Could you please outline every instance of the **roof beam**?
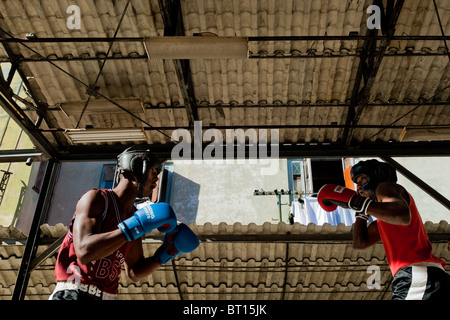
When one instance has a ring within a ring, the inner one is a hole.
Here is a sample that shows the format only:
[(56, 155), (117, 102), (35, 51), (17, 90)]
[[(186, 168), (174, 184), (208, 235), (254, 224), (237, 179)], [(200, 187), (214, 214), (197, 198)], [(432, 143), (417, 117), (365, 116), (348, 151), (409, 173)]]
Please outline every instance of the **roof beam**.
[[(431, 157), (450, 157), (450, 141), (434, 142), (403, 142), (381, 143), (372, 143), (362, 144), (357, 147), (347, 147), (337, 143), (322, 144), (316, 143), (302, 144), (298, 143), (284, 144), (273, 146), (269, 143), (266, 150), (274, 150), (277, 146), (279, 149), (279, 158), (310, 158), (333, 157), (380, 157), (385, 156), (406, 157), (410, 156)], [(133, 145), (120, 145), (102, 145), (101, 150), (97, 145), (89, 146), (70, 146), (65, 150), (61, 152), (58, 156), (61, 161), (112, 161), (117, 159), (117, 155), (126, 148)], [(170, 161), (172, 149), (175, 144), (160, 144), (156, 145), (151, 145), (152, 150), (159, 158)], [(245, 157), (249, 156), (248, 155), (249, 148), (246, 147)], [(202, 146), (204, 151), (207, 144)], [(234, 152), (235, 158), (238, 152)]]
[[(351, 99), (351, 103), (349, 108), (345, 125), (350, 126), (343, 131), (342, 140), (347, 147), (351, 144), (354, 130), (350, 125), (356, 125), (359, 121), (363, 111), (368, 104), (368, 98), (386, 50), (392, 39), (397, 21), (405, 0), (397, 0), (394, 7), (394, 0), (388, 0), (388, 12), (384, 13), (383, 1), (375, 0), (374, 4), (379, 6), (383, 13), (382, 18), (382, 31), (385, 37), (381, 42), (380, 47), (377, 51), (376, 46), (377, 41), (371, 39), (365, 41), (363, 51), (360, 57), (360, 62), (357, 73)], [(378, 29), (367, 29), (367, 35), (372, 36), (377, 35)], [(360, 90), (363, 78), (365, 83)]]
[[(347, 108), (351, 105), (345, 102), (333, 103), (329, 102), (311, 103), (300, 103), (293, 104), (254, 104), (250, 105), (238, 104), (217, 104), (201, 105), (197, 106), (197, 109), (209, 109), (214, 108), (221, 109), (228, 108), (232, 109), (241, 108), (260, 108), (262, 109), (281, 108)], [(450, 106), (450, 102), (446, 101), (438, 101), (421, 99), (415, 101), (407, 100), (396, 102), (387, 101), (385, 102), (373, 102), (368, 104), (367, 107), (385, 107), (389, 108), (393, 107), (424, 106)], [(47, 111), (52, 111), (63, 112), (70, 115), (76, 115), (74, 114), (68, 114), (75, 109), (80, 108), (82, 102), (78, 101), (68, 101), (64, 103), (57, 104), (48, 108)], [(177, 109), (184, 109), (184, 106), (178, 105), (153, 105), (147, 102), (143, 102), (146, 111)], [(108, 110), (99, 108), (115, 101), (118, 104), (123, 104), (124, 100), (116, 100), (110, 99), (110, 101), (106, 100), (97, 100), (95, 103), (100, 110), (94, 111), (93, 113), (98, 112), (111, 111), (114, 109)], [(127, 99), (132, 103), (136, 102), (136, 105), (132, 107), (143, 109), (140, 100)], [(70, 105), (71, 110), (65, 110), (65, 106)], [(34, 109), (24, 109), (24, 112), (34, 111)], [(114, 111), (118, 111), (117, 106), (115, 106)]]
[[(350, 232), (334, 233), (291, 233), (255, 233), (233, 234), (229, 233), (221, 234), (196, 234), (201, 243), (286, 243), (284, 244), (293, 243), (352, 243), (352, 236)], [(61, 239), (57, 236), (43, 236), (40, 242), (41, 245), (47, 244), (51, 246), (51, 249), (47, 250), (35, 258), (33, 265), (37, 266), (40, 259), (58, 246)], [(434, 243), (447, 243), (450, 236), (450, 232), (432, 231), (428, 231), (429, 240)], [(144, 243), (160, 243), (164, 241), (165, 234), (151, 234), (144, 235), (143, 240)], [(23, 242), (23, 239), (12, 238), (2, 238), (0, 241), (10, 243)], [(290, 256), (286, 249), (286, 257)]]
[(11, 94), (11, 87), (5, 87), (6, 83), (2, 77), (0, 77), (0, 104), (9, 116), (22, 128), (32, 141), (34, 145), (38, 147), (44, 154), (45, 157), (48, 158), (56, 157), (57, 153), (51, 144), (43, 134), (37, 130), (37, 128), (24, 112), (18, 104), (12, 99)]
[[(49, 57), (45, 59), (41, 58), (31, 58), (19, 57), (15, 60), (19, 63), (36, 63), (53, 61), (79, 62), (113, 60), (148, 60), (149, 58), (147, 54), (142, 54), (140, 55), (118, 56), (100, 57), (102, 56), (84, 57), (65, 56), (63, 57)], [(319, 52), (312, 53), (306, 53), (298, 55), (287, 52), (284, 54), (276, 53), (278, 54), (250, 54), (248, 58), (253, 60), (258, 59), (319, 59), (359, 57), (361, 54), (357, 52), (352, 53), (344, 52), (345, 53), (336, 52), (331, 55)], [(427, 57), (447, 56), (447, 53), (442, 51), (431, 52), (425, 51), (416, 52), (408, 51), (403, 52), (386, 52), (384, 55), (385, 58), (401, 58), (414, 56)], [(0, 63), (11, 62), (11, 59), (0, 57)]]
[[(234, 243), (304, 243), (353, 243), (352, 235), (349, 231), (342, 233), (287, 233), (283, 234), (279, 233), (272, 234), (268, 233), (257, 233), (235, 234), (196, 234), (200, 242), (213, 243), (211, 242), (221, 243), (219, 242)], [(447, 242), (450, 235), (448, 232), (428, 232), (429, 238), (431, 242)], [(147, 234), (142, 241), (149, 242), (158, 242), (163, 241), (164, 234), (160, 235)], [(289, 257), (289, 248), (286, 248), (286, 257)]]
[[(175, 59), (173, 61), (178, 79), (179, 85), (183, 98), (188, 118), (190, 128), (194, 128), (194, 122), (198, 120), (198, 115), (193, 83), (191, 73), (189, 60), (185, 59)], [(185, 34), (180, 0), (159, 0), (160, 11), (165, 25), (164, 32), (164, 36), (184, 36)]]
[(16, 149), (14, 150), (0, 150), (0, 163), (20, 162), (24, 162), (29, 158), (37, 159), (39, 161), (45, 160), (43, 158), (43, 153), (35, 149)]
[[(96, 43), (103, 42), (144, 42), (144, 40), (152, 37), (116, 37), (114, 40), (110, 37), (44, 37), (24, 39), (24, 38), (9, 37), (7, 38), (0, 38), (0, 43), (87, 43), (92, 42)], [(279, 41), (339, 41), (343, 40), (347, 41), (351, 40), (355, 41), (366, 40), (384, 40), (389, 36), (383, 35), (373, 35), (367, 34), (365, 35), (351, 34), (349, 35), (338, 35), (332, 36), (328, 35), (286, 36), (252, 36), (248, 37), (248, 42)], [(450, 40), (450, 35), (394, 35), (388, 37), (392, 40), (399, 40), (403, 41), (416, 40), (428, 40), (439, 41)], [(167, 10), (165, 3), (162, 10), (166, 11), (161, 13), (165, 15), (170, 14), (171, 10)]]
[[(5, 50), (12, 65), (12, 69), (7, 82), (2, 84), (10, 86), (12, 79), (13, 75), (12, 71), (15, 70), (19, 75), (29, 95), (33, 100), (36, 106), (36, 111), (39, 117), (39, 121), (35, 125), (37, 128), (41, 124), (42, 118), (49, 126), (54, 128), (59, 127), (57, 121), (51, 113), (45, 112), (49, 104), (42, 102), (34, 91), (27, 78), (24, 72), (21, 68), (17, 57), (13, 53), (8, 43), (2, 43), (3, 47)], [(61, 133), (53, 132), (53, 137), (58, 144), (60, 146), (64, 145), (65, 138), (61, 136)], [(0, 34), (4, 37), (5, 36), (4, 32), (0, 30)]]
[[(405, 130), (405, 125), (378, 124), (372, 125), (368, 124), (360, 125), (351, 125), (347, 126), (338, 124), (293, 124), (291, 125), (257, 125), (227, 126), (220, 126), (214, 125), (206, 126), (202, 126), (202, 130), (214, 129), (223, 130), (229, 129), (230, 130), (236, 130), (243, 129), (241, 130), (260, 129), (280, 130), (289, 129), (340, 129), (350, 127), (356, 129), (390, 129)], [(143, 127), (142, 130), (149, 131), (171, 131), (179, 129), (189, 129), (189, 127), (177, 126), (172, 126), (170, 127)], [(418, 129), (423, 128), (429, 129), (431, 127), (436, 128), (443, 128), (447, 129), (450, 125), (450, 124), (444, 124), (440, 125), (423, 125), (411, 126)], [(44, 132), (51, 132), (58, 131), (63, 132), (68, 129), (54, 128), (49, 129), (36, 129), (37, 131)], [(104, 130), (121, 130), (119, 129), (110, 129), (108, 128)], [(103, 130), (98, 128), (90, 130)]]

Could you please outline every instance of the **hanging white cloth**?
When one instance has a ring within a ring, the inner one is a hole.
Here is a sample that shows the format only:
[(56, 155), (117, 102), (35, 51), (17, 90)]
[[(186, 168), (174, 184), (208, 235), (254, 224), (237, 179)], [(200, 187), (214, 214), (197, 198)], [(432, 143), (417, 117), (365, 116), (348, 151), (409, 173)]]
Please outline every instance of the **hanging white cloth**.
[(307, 225), (310, 223), (313, 223), (318, 225), (322, 225), (326, 223), (335, 226), (342, 222), (344, 225), (351, 226), (355, 221), (355, 215), (353, 211), (349, 209), (345, 209), (338, 207), (335, 211), (327, 212), (321, 208), (318, 202), (316, 197), (305, 197), (303, 205), (298, 201), (293, 201), (291, 207), (291, 213), (294, 217), (294, 222), (299, 222), (300, 224)]

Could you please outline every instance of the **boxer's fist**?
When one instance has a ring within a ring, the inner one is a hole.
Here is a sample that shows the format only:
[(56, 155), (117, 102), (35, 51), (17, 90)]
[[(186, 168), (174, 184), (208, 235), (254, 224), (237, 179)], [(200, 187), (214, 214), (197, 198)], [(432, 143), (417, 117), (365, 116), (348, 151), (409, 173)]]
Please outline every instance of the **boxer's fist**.
[(177, 218), (172, 208), (166, 203), (157, 203), (145, 206), (135, 212), (133, 216), (121, 222), (118, 226), (124, 234), (128, 241), (134, 240), (141, 237), (150, 232), (157, 227), (160, 232), (167, 233), (173, 230), (177, 225)]
[(326, 211), (329, 212), (336, 210), (337, 206), (339, 206), (347, 209), (348, 208), (360, 213), (366, 214), (367, 209), (372, 201), (370, 198), (363, 197), (359, 195), (354, 191), (345, 187), (333, 184), (326, 184), (320, 189), (317, 197), (319, 205)]
[(163, 244), (155, 251), (154, 258), (162, 265), (164, 265), (170, 261), (176, 256), (193, 251), (199, 246), (199, 241), (197, 237), (189, 227), (181, 222), (171, 233), (166, 234)]

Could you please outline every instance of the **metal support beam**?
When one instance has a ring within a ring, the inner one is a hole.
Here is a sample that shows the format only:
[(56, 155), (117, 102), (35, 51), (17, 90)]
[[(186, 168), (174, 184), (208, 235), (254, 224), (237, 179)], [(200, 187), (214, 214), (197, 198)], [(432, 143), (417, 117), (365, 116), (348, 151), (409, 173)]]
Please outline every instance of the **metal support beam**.
[(34, 149), (17, 149), (15, 150), (0, 150), (0, 163), (22, 162), (25, 162), (28, 158), (32, 158), (33, 160), (40, 161), (44, 160), (43, 157), (43, 153)]
[[(379, 6), (383, 13), (382, 17), (383, 19), (382, 24), (383, 28), (382, 31), (385, 38), (382, 40), (379, 48), (376, 47), (377, 41), (371, 39), (365, 41), (352, 94), (351, 101), (345, 124), (350, 127), (344, 129), (342, 141), (348, 147), (351, 143), (354, 129), (349, 125), (356, 125), (359, 121), (363, 111), (368, 104), (368, 98), (386, 50), (392, 40), (394, 34), (397, 21), (405, 0), (397, 0), (394, 7), (394, 0), (388, 0), (388, 9), (386, 13), (384, 11), (383, 2), (379, 0), (375, 0), (374, 4)], [(367, 29), (367, 36), (376, 36), (378, 29)], [(363, 78), (365, 83), (360, 90)]]
[[(173, 61), (177, 75), (180, 89), (182, 94), (190, 128), (194, 128), (194, 121), (198, 121), (198, 114), (194, 89), (191, 73), (189, 60), (185, 59), (181, 60), (178, 59)], [(165, 25), (164, 36), (184, 36), (185, 32), (183, 22), (180, 0), (167, 0), (169, 1), (159, 0), (160, 11)]]
[(34, 145), (38, 147), (44, 154), (46, 158), (56, 157), (56, 152), (53, 147), (47, 139), (40, 132), (36, 132), (36, 127), (14, 100), (11, 99), (7, 92), (4, 88), (0, 86), (0, 104), (9, 116), (22, 128), (32, 141)]
[[(223, 234), (196, 234), (199, 239), (200, 243), (285, 243), (350, 243), (353, 241), (351, 232), (335, 233), (294, 233), (288, 232), (283, 234), (279, 233), (256, 233), (234, 234), (227, 233)], [(428, 234), (429, 238), (432, 243), (447, 243), (450, 236), (450, 232), (435, 231), (437, 232), (430, 231)], [(165, 234), (155, 234), (151, 233), (146, 235), (142, 238), (144, 243), (152, 243), (159, 244), (163, 242)], [(59, 238), (54, 237), (52, 238), (43, 238), (47, 243), (57, 241)], [(16, 239), (1, 239), (4, 241), (16, 241)], [(177, 267), (181, 267), (178, 263)], [(178, 260), (171, 260), (176, 262)]]
[[(361, 144), (357, 148), (351, 147), (346, 147), (339, 144), (299, 144), (295, 143), (287, 144), (273, 145), (269, 143), (266, 150), (273, 150), (278, 147), (280, 159), (291, 158), (309, 158), (332, 157), (369, 157), (392, 156), (406, 157), (409, 156), (432, 157), (446, 157), (450, 156), (450, 141), (437, 142), (429, 142), (375, 143)], [(71, 146), (59, 154), (59, 160), (64, 161), (108, 161), (116, 160), (118, 154), (122, 152), (125, 148), (133, 146), (130, 144), (126, 145), (105, 145), (99, 150), (98, 146)], [(171, 159), (171, 154), (174, 144), (160, 144), (158, 145), (152, 145), (152, 152), (162, 160)], [(202, 155), (205, 148), (207, 144), (202, 145)], [(248, 158), (248, 146), (244, 155)], [(192, 145), (191, 154), (194, 155), (194, 146)], [(237, 151), (233, 154), (237, 157)]]
[[(99, 43), (103, 42), (107, 43), (114, 42), (136, 42), (143, 43), (147, 37), (117, 37), (113, 39), (109, 37), (47, 37), (31, 38), (27, 39), (14, 37), (6, 37), (4, 38), (0, 38), (0, 43), (51, 43)], [(285, 41), (354, 41), (377, 40), (382, 40), (386, 39), (386, 35), (351, 35), (338, 35), (334, 36), (326, 35), (311, 35), (303, 36), (299, 35), (293, 36), (251, 36), (247, 38), (249, 42)], [(438, 41), (450, 40), (450, 35), (439, 35), (397, 35), (390, 37), (392, 40), (405, 41), (421, 41), (425, 40)], [(164, 3), (162, 8), (160, 5), (160, 9), (168, 12), (161, 12), (162, 16), (170, 12), (165, 9), (167, 8)]]
[[(34, 91), (27, 78), (25, 74), (21, 68), (16, 56), (13, 53), (8, 43), (2, 43), (3, 47), (9, 58), (12, 65), (11, 71), (14, 70), (18, 73), (28, 93), (33, 100), (36, 106), (36, 110), (40, 120), (39, 122), (34, 125), (38, 128), (43, 118), (49, 127), (55, 128), (59, 127), (58, 123), (52, 113), (46, 112), (49, 104), (42, 102)], [(52, 132), (53, 137), (60, 146), (64, 145), (63, 141), (66, 141), (62, 133), (56, 132)], [(0, 32), (1, 37), (5, 39), (5, 34), (2, 32)], [(11, 82), (9, 78), (6, 85), (10, 86)], [(13, 76), (10, 73), (11, 81)]]
[[(395, 129), (404, 131), (405, 125), (384, 124), (368, 125), (351, 125), (347, 126), (338, 124), (293, 124), (291, 125), (242, 125), (238, 127), (236, 126), (219, 126), (215, 125), (209, 126), (202, 126), (202, 130), (214, 129), (221, 130), (237, 130), (237, 128), (244, 130), (260, 129), (271, 130), (298, 129), (337, 129), (350, 127), (356, 129), (389, 129), (393, 130)], [(149, 131), (172, 131), (182, 129), (189, 130), (191, 127), (175, 126), (156, 127), (152, 126), (153, 127), (143, 127), (142, 130)], [(63, 132), (67, 130), (63, 129), (53, 128), (51, 129), (42, 129), (36, 131), (43, 132), (51, 132), (58, 131)], [(440, 129), (438, 128), (447, 129), (450, 125), (450, 124), (444, 124), (440, 125), (432, 125), (433, 129)], [(416, 129), (430, 129), (431, 125), (418, 125), (413, 127)]]
[(64, 234), (59, 238), (49, 245), (47, 249), (33, 259), (30, 264), (30, 272), (40, 265), (40, 264), (48, 258), (54, 255), (59, 249), (66, 235)]
[(286, 242), (286, 250), (284, 262), (285, 262), (284, 275), (284, 279), (283, 283), (281, 296), (281, 300), (285, 300), (286, 286), (287, 286), (289, 266), (289, 242)]
[[(15, 60), (19, 63), (35, 63), (64, 61), (65, 62), (87, 62), (91, 61), (120, 60), (148, 60), (149, 58), (146, 53), (141, 55), (117, 56), (102, 57), (102, 56), (85, 57), (77, 56), (49, 57), (45, 59), (41, 58), (31, 58), (19, 57)], [(314, 54), (306, 52), (300, 55), (287, 52), (283, 54), (279, 53), (267, 54), (251, 53), (247, 59), (269, 59), (273, 60), (280, 59), (328, 59), (356, 57), (361, 57), (360, 53), (356, 51), (352, 53), (346, 52), (335, 52), (334, 54), (330, 55), (319, 52), (315, 52)], [(426, 57), (432, 57), (447, 56), (447, 52), (438, 51), (434, 52), (422, 51), (413, 52), (409, 51), (403, 52), (387, 52), (384, 54), (384, 58), (402, 58), (415, 56)], [(0, 63), (11, 63), (11, 59), (0, 57)]]
[[(353, 122), (356, 116), (356, 110), (358, 103), (358, 99), (361, 86), (363, 79), (365, 79), (364, 74), (364, 70), (367, 74), (367, 66), (366, 62), (368, 55), (368, 51), (373, 41), (369, 39), (365, 41), (362, 52), (360, 56), (360, 61), (357, 72), (353, 88), (350, 105), (348, 109), (348, 112), (345, 124), (346, 128), (344, 128), (342, 139), (346, 146), (350, 145), (353, 129), (349, 127)], [(376, 29), (374, 30), (368, 30), (367, 35), (376, 34)]]
[(171, 261), (173, 270), (176, 283), (177, 289), (178, 289), (178, 293), (180, 298), (180, 300), (184, 300), (181, 288), (181, 285), (178, 276), (176, 264), (174, 260)]
[(426, 183), (421, 179), (414, 174), (399, 163), (390, 157), (386, 156), (380, 158), (382, 159), (390, 164), (395, 167), (398, 171), (412, 182), (438, 202), (449, 210), (450, 210), (450, 200), (448, 199)]
[(25, 249), (15, 285), (14, 291), (12, 296), (12, 300), (23, 300), (25, 296), (31, 271), (32, 270), (31, 266), (39, 245), (40, 227), (44, 219), (45, 219), (56, 175), (56, 160), (50, 159), (47, 164), (38, 201), (36, 207), (26, 244)]
[[(315, 104), (307, 103), (300, 103), (293, 104), (266, 104), (262, 105), (258, 104), (247, 105), (239, 104), (218, 104), (200, 105), (196, 108), (205, 110), (214, 108), (221, 109), (228, 108), (232, 109), (243, 108), (248, 109), (257, 108), (266, 109), (289, 108), (347, 108), (351, 105), (348, 103), (313, 103)], [(377, 102), (369, 103), (366, 107), (380, 107), (389, 108), (423, 106), (449, 106), (450, 103), (446, 101), (439, 101), (425, 100), (421, 99), (421, 100), (395, 102), (391, 101), (384, 102)], [(184, 109), (184, 106), (176, 105), (153, 105), (149, 103), (145, 103), (145, 108), (146, 112), (151, 112), (159, 110), (166, 110)], [(47, 109), (47, 111), (58, 112), (63, 112), (61, 107), (53, 106)], [(66, 105), (74, 105), (78, 102), (72, 102), (68, 101)], [(123, 102), (123, 100), (114, 100), (110, 99), (118, 104)], [(102, 105), (106, 102), (98, 102), (98, 105)], [(33, 111), (29, 109), (25, 109), (25, 112)], [(53, 130), (52, 128), (47, 130)]]
[[(266, 233), (238, 234), (196, 234), (200, 242), (210, 243), (214, 242), (219, 243), (223, 242), (228, 243), (322, 243), (352, 243), (353, 241), (351, 232), (345, 233), (331, 233), (327, 234), (307, 233), (266, 234)], [(444, 243), (448, 242), (450, 233), (446, 232), (434, 233), (429, 231), (428, 235), (431, 242), (436, 243)], [(161, 235), (145, 235), (143, 242), (163, 242), (164, 234)]]
[(0, 75), (0, 104), (8, 115), (22, 128), (32, 141), (34, 145), (38, 147), (44, 154), (46, 158), (56, 157), (56, 152), (52, 145), (42, 133), (36, 131), (37, 127), (29, 118), (22, 109), (15, 101), (12, 97), (13, 92), (10, 86), (8, 85), (6, 80)]

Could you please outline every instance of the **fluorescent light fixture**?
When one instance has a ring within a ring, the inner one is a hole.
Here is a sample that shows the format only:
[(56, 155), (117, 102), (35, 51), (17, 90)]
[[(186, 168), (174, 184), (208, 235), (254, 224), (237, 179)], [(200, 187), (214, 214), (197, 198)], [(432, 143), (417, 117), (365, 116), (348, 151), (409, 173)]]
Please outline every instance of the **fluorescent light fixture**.
[(248, 59), (248, 39), (245, 37), (227, 37), (205, 36), (175, 36), (173, 37), (149, 37), (144, 40), (144, 45), (150, 59)]
[(68, 129), (64, 131), (69, 140), (71, 144), (81, 144), (96, 143), (119, 142), (148, 141), (145, 133), (144, 129), (140, 128), (118, 128), (114, 129)]
[(415, 141), (439, 141), (450, 140), (450, 127), (446, 126), (438, 126), (416, 127), (405, 127), (402, 132), (400, 136), (400, 142)]

